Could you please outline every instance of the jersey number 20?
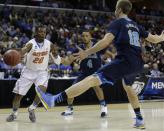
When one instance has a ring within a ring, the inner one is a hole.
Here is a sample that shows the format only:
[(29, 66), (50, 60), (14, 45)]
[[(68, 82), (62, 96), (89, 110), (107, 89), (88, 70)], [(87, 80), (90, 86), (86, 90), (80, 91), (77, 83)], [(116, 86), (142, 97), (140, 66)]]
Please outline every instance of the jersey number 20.
[(130, 30), (129, 29), (128, 33), (130, 41), (130, 43), (131, 45), (140, 47), (141, 46), (139, 40), (139, 36), (138, 32)]
[(41, 64), (43, 61), (44, 57), (36, 57), (33, 61), (33, 63), (37, 64)]

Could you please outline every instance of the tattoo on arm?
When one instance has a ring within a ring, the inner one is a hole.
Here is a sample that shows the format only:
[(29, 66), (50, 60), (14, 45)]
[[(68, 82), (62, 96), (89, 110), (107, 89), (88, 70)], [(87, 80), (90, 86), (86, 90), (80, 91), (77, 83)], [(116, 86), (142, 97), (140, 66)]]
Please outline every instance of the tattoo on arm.
[(27, 43), (29, 44), (25, 44), (27, 45), (21, 49), (21, 55), (23, 55), (30, 51), (32, 48), (32, 43)]

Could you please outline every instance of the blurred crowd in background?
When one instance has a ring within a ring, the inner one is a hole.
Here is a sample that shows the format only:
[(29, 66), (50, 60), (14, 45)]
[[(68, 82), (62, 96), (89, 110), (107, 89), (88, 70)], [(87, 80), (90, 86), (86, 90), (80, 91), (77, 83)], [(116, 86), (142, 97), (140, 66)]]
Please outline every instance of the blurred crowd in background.
[[(18, 0), (1, 0), (0, 3), (7, 4), (25, 5), (35, 6), (39, 6), (57, 8), (63, 8), (74, 9), (91, 10), (104, 11), (108, 11), (113, 12), (115, 9), (115, 5), (117, 1), (118, 0), (75, 0), (54, 0)], [(148, 1), (144, 0), (129, 0), (133, 2), (133, 7), (137, 13), (138, 14), (150, 15), (159, 16), (164, 16), (164, 12), (163, 10), (158, 8), (158, 3), (159, 3), (164, 4), (164, 2), (162, 3), (161, 0), (155, 0), (157, 1), (151, 0)], [(147, 5), (151, 5), (154, 4), (154, 6), (152, 7), (147, 8)]]
[[(94, 13), (92, 12), (78, 13), (75, 11), (65, 11), (59, 12), (55, 10), (41, 10), (37, 9), (31, 12), (31, 9), (25, 8), (18, 10), (12, 7), (4, 6), (0, 11), (0, 72), (4, 72), (5, 78), (12, 77), (18, 78), (22, 68), (24, 64), (20, 64), (13, 68), (6, 65), (3, 61), (2, 56), (6, 50), (13, 48), (22, 48), (25, 44), (27, 42), (33, 37), (35, 31), (35, 27), (40, 24), (44, 24), (46, 26), (47, 32), (46, 38), (55, 44), (59, 46), (60, 50), (59, 52), (62, 57), (70, 56), (74, 49), (75, 51), (76, 45), (82, 44), (82, 39), (81, 35), (83, 31), (89, 30), (93, 38), (97, 41), (101, 39), (108, 30), (108, 27), (111, 21), (116, 17), (111, 13)], [(156, 44), (152, 44), (142, 39), (143, 51), (143, 56), (145, 63), (145, 73), (152, 76), (157, 77), (161, 77), (164, 73), (164, 43)], [(149, 31), (154, 34), (160, 34), (163, 29), (164, 21), (164, 17), (149, 17), (147, 13), (151, 13), (149, 11), (145, 12), (140, 10), (141, 15), (136, 15), (136, 13), (132, 12), (131, 17), (137, 21), (140, 24), (145, 27), (145, 29)], [(77, 63), (73, 63), (69, 66), (62, 65), (58, 66), (54, 64), (50, 64), (51, 75), (56, 77), (57, 76), (61, 76), (66, 75), (75, 76), (78, 74), (79, 64)], [(109, 62), (114, 58), (111, 56), (102, 56), (103, 63)], [(115, 55), (115, 50), (113, 46), (110, 46), (108, 51)], [(162, 12), (154, 11), (162, 16)]]

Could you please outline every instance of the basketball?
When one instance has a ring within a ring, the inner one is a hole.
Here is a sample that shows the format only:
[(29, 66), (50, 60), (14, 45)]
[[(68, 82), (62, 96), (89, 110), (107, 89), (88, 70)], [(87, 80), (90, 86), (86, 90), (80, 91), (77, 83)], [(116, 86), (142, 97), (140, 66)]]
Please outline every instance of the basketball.
[(19, 63), (20, 63), (21, 56), (19, 52), (15, 50), (9, 50), (6, 52), (5, 53), (3, 57), (4, 61), (7, 65), (14, 66), (15, 66)]

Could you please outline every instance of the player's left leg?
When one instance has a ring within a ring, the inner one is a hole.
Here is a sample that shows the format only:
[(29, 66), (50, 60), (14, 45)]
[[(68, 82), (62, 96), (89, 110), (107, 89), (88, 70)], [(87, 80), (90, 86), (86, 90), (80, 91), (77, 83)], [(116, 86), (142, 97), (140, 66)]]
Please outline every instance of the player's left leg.
[[(47, 71), (40, 71), (42, 72), (38, 72), (38, 76), (34, 83), (35, 83), (36, 86), (40, 88), (43, 92), (46, 92), (47, 88), (48, 82), (49, 77)], [(39, 99), (38, 95), (36, 95), (33, 102), (28, 108), (29, 115), (29, 119), (33, 122), (35, 122), (36, 121), (35, 110), (40, 103), (40, 97)]]
[[(136, 117), (136, 123), (134, 125), (135, 128), (144, 129), (145, 129), (144, 121), (140, 110), (140, 106), (138, 97), (135, 91), (132, 87), (131, 84), (126, 84), (124, 80), (122, 81), (123, 85), (123, 86), (127, 94), (129, 102), (130, 102), (135, 113)], [(131, 78), (128, 80), (132, 80)]]
[(101, 111), (101, 117), (105, 117), (106, 116), (108, 111), (107, 112), (107, 107), (104, 97), (103, 89), (101, 88), (99, 87), (101, 86), (95, 86), (97, 87), (93, 87), (93, 88), (100, 103)]
[[(29, 120), (30, 118), (31, 122), (35, 122), (36, 120), (35, 112), (34, 112), (37, 107), (40, 103), (40, 100), (38, 96), (36, 95), (33, 102), (28, 108), (29, 116)], [(46, 92), (47, 87), (46, 87), (42, 85), (37, 86), (44, 92)]]

